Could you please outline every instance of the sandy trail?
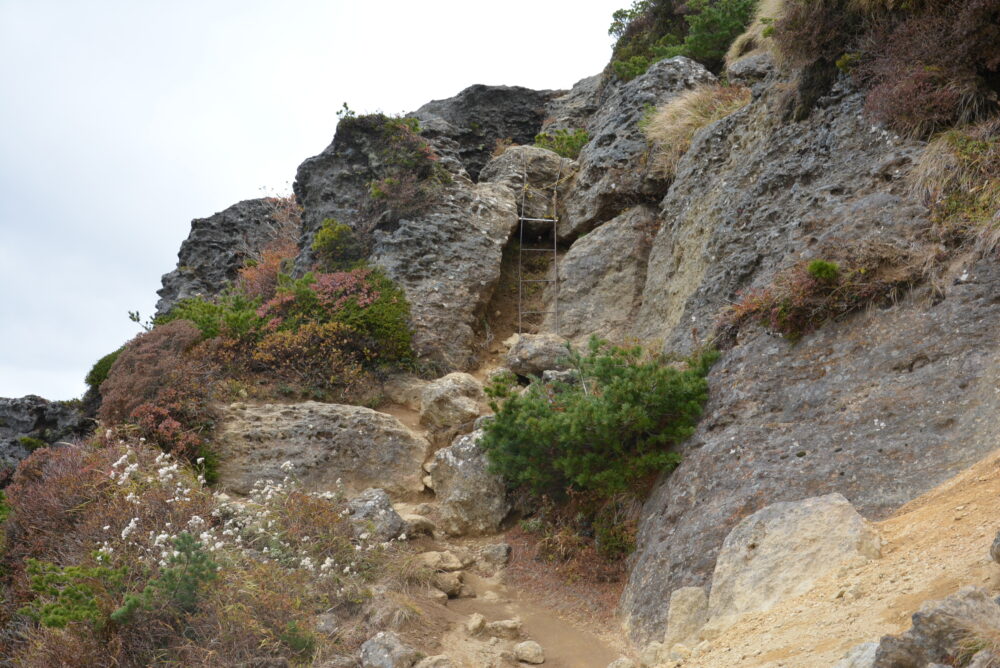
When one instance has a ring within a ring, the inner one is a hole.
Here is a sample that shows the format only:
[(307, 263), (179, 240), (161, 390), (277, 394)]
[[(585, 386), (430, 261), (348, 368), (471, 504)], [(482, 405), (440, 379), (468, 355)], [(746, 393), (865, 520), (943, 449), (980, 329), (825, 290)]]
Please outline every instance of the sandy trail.
[(883, 538), (883, 558), (848, 564), (821, 580), (807, 594), (783, 601), (769, 611), (744, 616), (736, 625), (711, 642), (711, 651), (682, 664), (686, 667), (723, 668), (729, 666), (752, 667), (828, 667), (835, 664), (852, 646), (906, 630), (910, 625), (910, 617), (924, 601), (940, 599), (967, 585), (979, 586), (996, 595), (1000, 589), (1000, 567), (988, 558), (989, 546), (1000, 525), (1000, 450), (943, 484), (900, 508), (893, 516), (875, 524)]

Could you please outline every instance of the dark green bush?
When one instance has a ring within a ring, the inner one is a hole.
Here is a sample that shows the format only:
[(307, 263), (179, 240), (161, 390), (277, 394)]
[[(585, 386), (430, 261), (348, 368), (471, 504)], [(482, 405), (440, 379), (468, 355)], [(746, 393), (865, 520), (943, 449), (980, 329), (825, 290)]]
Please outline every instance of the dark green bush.
[(819, 281), (827, 283), (833, 283), (838, 279), (840, 270), (837, 263), (818, 259), (810, 262), (807, 267), (808, 274)]
[(560, 129), (552, 133), (545, 132), (535, 135), (535, 146), (550, 150), (561, 156), (576, 160), (583, 146), (590, 140), (587, 131), (579, 128), (574, 130)]
[(496, 418), (486, 425), (483, 443), (493, 467), (512, 487), (561, 499), (569, 492), (590, 492), (605, 497), (631, 489), (646, 476), (678, 465), (681, 456), (670, 448), (691, 435), (708, 395), (706, 375), (717, 354), (709, 351), (691, 360), (683, 371), (657, 357), (645, 358), (641, 348), (615, 348), (595, 338), (591, 340), (587, 355), (567, 351), (578, 378), (572, 383), (544, 383), (535, 379), (523, 393), (515, 393), (501, 381), (490, 388)]
[(616, 44), (611, 66), (617, 77), (628, 80), (643, 73), (652, 63), (677, 56), (686, 56), (701, 63), (714, 72), (721, 70), (726, 52), (731, 44), (751, 23), (758, 0), (689, 0), (682, 2), (659, 0), (635, 2), (631, 9), (615, 12), (609, 33), (619, 38)]
[(124, 348), (124, 345), (118, 349), (104, 356), (97, 361), (85, 377), (85, 382), (90, 388), (95, 389), (99, 388), (100, 384), (106, 379), (112, 365)]
[(197, 297), (180, 300), (166, 315), (156, 318), (155, 325), (159, 326), (177, 320), (188, 320), (194, 323), (204, 338), (209, 339), (224, 335), (230, 338), (239, 339), (251, 338), (258, 334), (263, 322), (257, 312), (261, 299), (249, 297), (239, 290), (229, 290), (213, 300)]

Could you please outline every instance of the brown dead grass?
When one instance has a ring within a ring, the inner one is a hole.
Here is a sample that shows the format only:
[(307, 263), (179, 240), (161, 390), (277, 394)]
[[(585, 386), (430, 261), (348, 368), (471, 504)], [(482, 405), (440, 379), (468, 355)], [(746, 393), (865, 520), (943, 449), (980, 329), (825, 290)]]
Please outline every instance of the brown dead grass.
[(725, 56), (725, 64), (728, 66), (740, 59), (749, 55), (760, 52), (772, 52), (773, 46), (773, 40), (764, 34), (773, 21), (782, 17), (787, 0), (760, 0), (753, 21), (744, 33), (737, 37), (730, 46)]

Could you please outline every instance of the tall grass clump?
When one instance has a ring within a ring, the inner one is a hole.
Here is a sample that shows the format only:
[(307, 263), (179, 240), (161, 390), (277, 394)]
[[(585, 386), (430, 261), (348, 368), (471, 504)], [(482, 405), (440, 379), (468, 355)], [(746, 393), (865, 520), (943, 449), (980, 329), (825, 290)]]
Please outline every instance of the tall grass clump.
[(692, 138), (699, 129), (734, 112), (750, 102), (750, 91), (744, 87), (707, 84), (685, 91), (654, 110), (643, 124), (643, 130), (652, 147), (650, 166), (653, 173), (662, 178), (673, 178), (678, 163), (690, 146)]

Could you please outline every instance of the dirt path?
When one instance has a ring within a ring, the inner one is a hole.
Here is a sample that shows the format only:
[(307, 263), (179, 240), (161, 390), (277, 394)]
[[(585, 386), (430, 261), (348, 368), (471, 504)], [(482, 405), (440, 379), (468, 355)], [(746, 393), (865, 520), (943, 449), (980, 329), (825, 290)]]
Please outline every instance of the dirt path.
[(980, 586), (995, 596), (1000, 590), (1000, 567), (988, 558), (988, 549), (1000, 524), (1000, 450), (959, 475), (906, 505), (889, 518), (876, 524), (883, 538), (883, 558), (876, 560), (849, 564), (817, 583), (808, 594), (784, 601), (767, 612), (748, 615), (721, 636), (710, 642), (712, 650), (684, 663), (684, 667), (724, 668), (729, 666), (752, 667), (828, 667), (835, 664), (850, 647), (908, 629), (911, 616), (924, 601), (943, 598), (965, 585)]

